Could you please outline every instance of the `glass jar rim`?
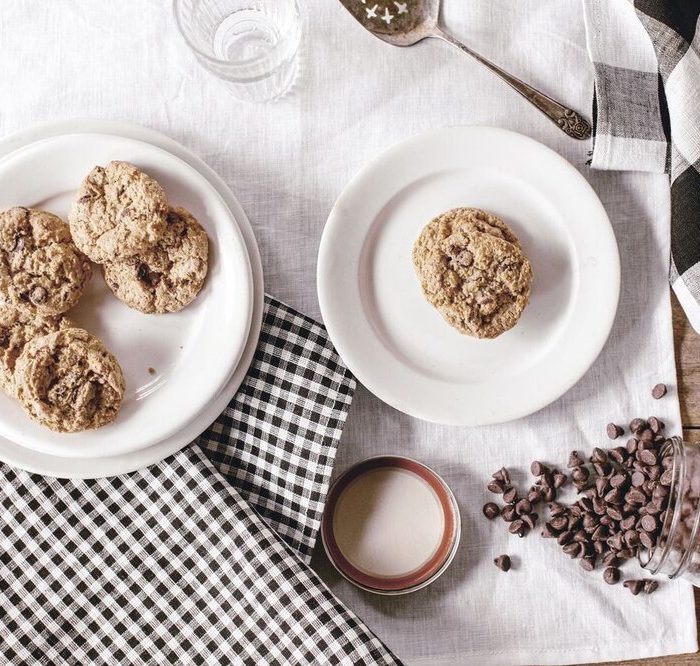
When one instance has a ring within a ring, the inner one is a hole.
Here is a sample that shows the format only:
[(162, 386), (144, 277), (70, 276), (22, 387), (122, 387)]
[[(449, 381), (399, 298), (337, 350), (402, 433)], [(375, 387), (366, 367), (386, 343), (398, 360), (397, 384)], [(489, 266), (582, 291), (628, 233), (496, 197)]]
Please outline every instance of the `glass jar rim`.
[[(173, 0), (172, 9), (177, 29), (179, 33), (189, 48), (196, 56), (201, 58), (214, 65), (237, 68), (244, 68), (263, 63), (269, 60), (280, 51), (286, 50), (288, 47), (279, 45), (285, 40), (280, 40), (269, 53), (233, 63), (231, 61), (215, 57), (198, 47), (188, 34), (183, 24), (182, 15), (182, 7), (185, 0)], [(301, 21), (300, 5), (298, 0), (287, 0), (293, 4), (297, 19)], [(275, 69), (282, 65), (286, 57), (277, 58), (278, 62)], [(296, 48), (302, 32), (299, 29), (296, 41)], [(290, 52), (292, 56), (295, 49)]]

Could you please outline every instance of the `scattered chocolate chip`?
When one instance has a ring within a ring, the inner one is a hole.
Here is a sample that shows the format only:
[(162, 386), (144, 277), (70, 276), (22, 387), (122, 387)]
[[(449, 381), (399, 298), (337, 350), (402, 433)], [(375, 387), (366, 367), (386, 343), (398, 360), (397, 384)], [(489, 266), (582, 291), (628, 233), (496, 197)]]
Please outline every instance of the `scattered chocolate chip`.
[(505, 522), (512, 522), (517, 516), (514, 505), (505, 505), (501, 510), (501, 516)]
[(532, 506), (531, 502), (527, 499), (521, 499), (515, 504), (515, 508), (516, 512), (519, 516), (530, 513), (532, 510)]
[(585, 531), (581, 529), (574, 534), (573, 539), (573, 540), (578, 542), (581, 543), (587, 543), (588, 541), (588, 536)]
[(648, 476), (651, 481), (657, 481), (661, 475), (662, 470), (660, 465), (654, 465), (647, 468), (646, 472)]
[(568, 530), (563, 532), (557, 537), (557, 541), (560, 546), (564, 546), (568, 544), (573, 541), (574, 536), (574, 532)]
[(570, 469), (582, 466), (585, 462), (584, 460), (576, 450), (575, 450), (570, 453), (567, 465)]
[(613, 440), (618, 438), (624, 433), (624, 429), (620, 426), (613, 423), (609, 423), (606, 428), (606, 432), (608, 437)]
[(619, 561), (617, 556), (614, 551), (609, 551), (603, 555), (602, 560), (602, 564), (607, 567), (613, 567), (617, 568)]
[(620, 528), (625, 531), (632, 529), (636, 523), (636, 519), (634, 515), (630, 515), (620, 521)]
[(596, 560), (595, 556), (591, 555), (587, 555), (582, 557), (579, 563), (581, 567), (585, 570), (589, 572), (594, 570)]
[(607, 540), (608, 545), (615, 551), (619, 551), (623, 549), (622, 534), (621, 532), (618, 532)]
[(669, 487), (661, 484), (656, 484), (653, 490), (653, 497), (655, 498), (662, 499), (668, 496), (670, 492)]
[(656, 518), (652, 515), (646, 515), (642, 517), (640, 523), (642, 528), (646, 531), (651, 533), (656, 531), (657, 527), (658, 527)]
[(532, 512), (527, 514), (522, 515), (521, 518), (526, 525), (527, 525), (529, 529), (534, 529), (539, 517), (537, 513)]
[(673, 478), (673, 472), (672, 467), (664, 471), (660, 477), (659, 480), (660, 483), (665, 486), (670, 486), (672, 482)]
[(544, 538), (556, 538), (559, 534), (559, 530), (555, 530), (547, 521), (544, 526), (541, 532), (541, 536)]
[(658, 434), (664, 430), (665, 424), (661, 420), (654, 416), (647, 418), (649, 427), (654, 434)]
[(546, 474), (550, 471), (547, 466), (538, 461), (532, 461), (530, 468), (532, 475), (537, 477), (542, 476)]
[(521, 538), (524, 537), (527, 532), (528, 528), (522, 519), (517, 519), (510, 523), (509, 530), (510, 533), (516, 535)]
[(655, 399), (659, 399), (666, 395), (667, 391), (667, 386), (663, 383), (658, 383), (653, 387), (652, 392), (652, 397)]
[(558, 489), (564, 486), (568, 479), (567, 475), (556, 470), (553, 474), (553, 484), (554, 488)]
[(515, 503), (518, 498), (518, 493), (514, 486), (509, 486), (504, 489), (503, 494), (503, 498), (506, 503)]
[(590, 462), (595, 463), (603, 463), (607, 462), (608, 457), (606, 452), (602, 449), (598, 447), (595, 447), (590, 458)]
[(646, 498), (645, 494), (636, 488), (631, 488), (627, 493), (625, 497), (626, 501), (633, 504), (644, 504)]
[(491, 520), (500, 514), (500, 510), (498, 506), (493, 502), (489, 502), (484, 505), (482, 510), (484, 515), (487, 519)]
[(640, 471), (635, 471), (631, 477), (631, 483), (633, 487), (638, 488), (642, 486), (646, 480), (646, 476)]
[(610, 479), (610, 485), (614, 488), (620, 488), (625, 486), (628, 482), (628, 478), (626, 474), (619, 473), (614, 475)]
[(497, 494), (502, 494), (504, 491), (504, 483), (501, 481), (493, 480), (487, 484), (487, 489), (491, 492)]
[(643, 586), (644, 592), (647, 594), (651, 594), (657, 590), (659, 586), (658, 582), (653, 580), (648, 579), (644, 581)]
[(630, 529), (624, 533), (623, 537), (624, 541), (627, 546), (632, 548), (639, 545), (640, 541), (639, 537), (639, 533), (634, 530)]
[(639, 539), (642, 546), (650, 551), (654, 547), (655, 543), (655, 538), (648, 532), (641, 530), (639, 533)]
[(576, 531), (580, 529), (582, 524), (582, 520), (583, 520), (581, 516), (576, 516), (572, 514), (568, 518), (567, 529), (572, 531), (576, 530)]
[(502, 571), (506, 572), (511, 569), (511, 560), (509, 556), (504, 554), (497, 557), (493, 559), (494, 565)]
[(583, 548), (581, 543), (573, 542), (566, 545), (562, 549), (564, 553), (568, 555), (573, 559), (580, 556), (582, 553)]
[(639, 580), (627, 580), (622, 584), (627, 588), (628, 588), (631, 593), (635, 596), (639, 594), (643, 587), (643, 581)]
[(646, 449), (640, 452), (639, 455), (640, 461), (644, 463), (649, 466), (655, 466), (657, 463), (657, 456), (652, 450)]
[(590, 471), (585, 467), (581, 466), (574, 469), (572, 473), (572, 479), (575, 484), (586, 484), (590, 476)]
[(509, 471), (504, 467), (503, 467), (496, 472), (492, 474), (492, 478), (498, 481), (502, 481), (505, 484), (510, 485), (511, 479)]
[(620, 579), (621, 573), (619, 569), (613, 566), (608, 566), (604, 571), (603, 576), (604, 580), (607, 584), (612, 585), (616, 584)]
[(623, 464), (629, 455), (627, 449), (624, 447), (620, 446), (611, 450), (608, 455), (614, 461), (619, 464)]
[(549, 521), (549, 525), (550, 525), (552, 529), (559, 531), (566, 529), (568, 526), (568, 520), (565, 515), (561, 515), (553, 518)]
[(630, 422), (629, 426), (631, 433), (636, 435), (642, 432), (647, 426), (646, 421), (640, 418), (635, 418)]

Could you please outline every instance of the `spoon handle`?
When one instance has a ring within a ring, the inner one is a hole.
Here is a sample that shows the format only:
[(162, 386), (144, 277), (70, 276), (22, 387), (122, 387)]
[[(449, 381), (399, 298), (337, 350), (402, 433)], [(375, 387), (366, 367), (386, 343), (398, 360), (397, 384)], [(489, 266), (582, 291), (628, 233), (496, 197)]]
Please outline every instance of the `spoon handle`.
[(472, 57), (496, 74), (559, 126), (561, 130), (571, 137), (581, 140), (590, 138), (592, 134), (591, 125), (585, 118), (575, 111), (567, 107), (510, 74), (468, 47), (448, 33), (438, 27), (433, 31), (432, 36), (441, 39), (454, 46), (464, 53)]

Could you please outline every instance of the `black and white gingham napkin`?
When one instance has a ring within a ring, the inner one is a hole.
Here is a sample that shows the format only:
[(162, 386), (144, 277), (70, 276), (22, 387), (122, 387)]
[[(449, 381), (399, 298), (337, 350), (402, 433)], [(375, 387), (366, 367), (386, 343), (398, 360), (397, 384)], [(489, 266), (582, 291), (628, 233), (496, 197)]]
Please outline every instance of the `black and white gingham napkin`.
[(588, 45), (595, 69), (594, 148), (592, 162), (594, 168), (669, 172), (671, 180), (671, 246), (670, 281), (693, 327), (700, 332), (700, 32), (697, 28), (700, 15), (700, 0), (584, 0)]
[(395, 664), (397, 660), (369, 629), (334, 597), (308, 565), (319, 524), (337, 443), (354, 392), (354, 381), (334, 351), (322, 327), (268, 297), (260, 341), (250, 370), (237, 396), (213, 426), (192, 445), (161, 462), (135, 473), (89, 481), (58, 480), (30, 474), (0, 463), (0, 664), (214, 664)]

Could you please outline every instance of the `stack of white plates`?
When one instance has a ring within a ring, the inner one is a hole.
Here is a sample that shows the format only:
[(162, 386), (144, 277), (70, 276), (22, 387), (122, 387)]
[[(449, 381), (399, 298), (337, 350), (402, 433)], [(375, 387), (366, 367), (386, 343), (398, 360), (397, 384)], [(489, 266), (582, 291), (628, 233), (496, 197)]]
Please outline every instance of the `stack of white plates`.
[(65, 219), (80, 181), (96, 165), (115, 160), (131, 161), (163, 184), (171, 205), (188, 208), (206, 229), (210, 239), (209, 273), (203, 290), (190, 306), (176, 314), (146, 315), (129, 308), (110, 294), (98, 267), (79, 305), (67, 315), (77, 324), (101, 338), (120, 361), (128, 387), (120, 415), (114, 423), (98, 430), (73, 434), (52, 433), (29, 419), (14, 399), (0, 393), (0, 460), (30, 471), (58, 477), (87, 478), (120, 474), (157, 462), (191, 442), (215, 420), (235, 394), (245, 376), (257, 344), (261, 325), (264, 291), (260, 257), (249, 221), (231, 191), (209, 167), (179, 144), (155, 132), (128, 124), (98, 121), (73, 121), (36, 128), (0, 142), (0, 210), (18, 205), (49, 210)]

